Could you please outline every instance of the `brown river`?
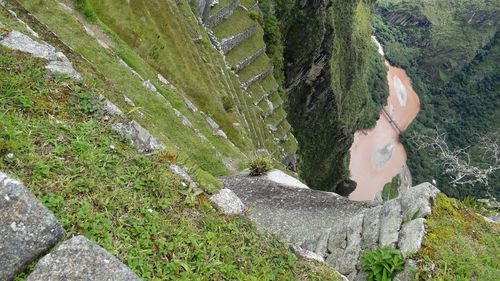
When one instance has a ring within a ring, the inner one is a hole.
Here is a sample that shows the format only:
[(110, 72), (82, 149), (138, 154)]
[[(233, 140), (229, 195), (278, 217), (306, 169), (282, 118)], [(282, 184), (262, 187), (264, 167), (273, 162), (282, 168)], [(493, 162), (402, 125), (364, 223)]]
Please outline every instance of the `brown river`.
[[(418, 96), (412, 88), (411, 81), (404, 70), (393, 66), (386, 62), (388, 69), (387, 79), (389, 87), (389, 95), (387, 104), (381, 112), (381, 115), (374, 128), (367, 130), (359, 131), (355, 133), (353, 145), (350, 150), (351, 157), (349, 166), (351, 174), (351, 179), (357, 182), (357, 188), (348, 198), (358, 201), (370, 200), (374, 200), (377, 193), (382, 190), (385, 184), (391, 181), (394, 176), (398, 175), (406, 163), (406, 152), (399, 140), (399, 133), (407, 128), (417, 115), (420, 109), (420, 102)], [(384, 51), (382, 47), (375, 37), (371, 37), (379, 47), (379, 53), (384, 57)]]

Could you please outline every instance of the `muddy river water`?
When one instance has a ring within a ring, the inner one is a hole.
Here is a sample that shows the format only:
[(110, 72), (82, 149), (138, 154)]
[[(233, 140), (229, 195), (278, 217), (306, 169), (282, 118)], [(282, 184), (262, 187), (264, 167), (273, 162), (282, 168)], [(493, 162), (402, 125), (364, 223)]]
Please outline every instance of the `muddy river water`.
[[(368, 200), (373, 200), (378, 192), (382, 190), (385, 184), (391, 181), (394, 176), (398, 175), (406, 163), (406, 152), (399, 140), (399, 134), (407, 128), (417, 115), (420, 109), (420, 102), (418, 96), (412, 88), (411, 81), (404, 70), (393, 66), (386, 62), (388, 69), (387, 79), (390, 93), (388, 99), (387, 104), (381, 112), (381, 115), (374, 128), (367, 130), (359, 131), (355, 133), (353, 145), (350, 150), (351, 156), (349, 168), (351, 173), (351, 179), (357, 182), (357, 188), (348, 198), (359, 201)], [(375, 37), (371, 37), (379, 47), (379, 53), (384, 57), (384, 51), (382, 47)]]

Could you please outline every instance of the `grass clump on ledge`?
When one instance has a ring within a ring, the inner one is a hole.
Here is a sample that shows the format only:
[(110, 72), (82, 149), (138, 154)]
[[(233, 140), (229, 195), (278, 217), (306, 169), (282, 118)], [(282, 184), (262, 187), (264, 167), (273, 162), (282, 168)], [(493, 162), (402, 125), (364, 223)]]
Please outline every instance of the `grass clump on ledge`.
[(402, 255), (400, 251), (396, 249), (388, 248), (380, 248), (364, 252), (361, 258), (361, 265), (364, 271), (368, 272), (368, 281), (389, 281), (394, 279), (397, 273), (403, 269), (405, 263)]
[(250, 176), (258, 176), (263, 175), (270, 171), (273, 167), (273, 161), (267, 156), (260, 156), (250, 161), (249, 165), (250, 171)]

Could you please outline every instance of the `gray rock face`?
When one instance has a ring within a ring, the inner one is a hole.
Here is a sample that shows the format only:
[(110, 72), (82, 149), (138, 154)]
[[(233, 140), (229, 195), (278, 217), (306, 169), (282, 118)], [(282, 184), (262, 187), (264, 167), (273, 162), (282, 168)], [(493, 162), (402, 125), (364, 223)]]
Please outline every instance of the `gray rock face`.
[(221, 210), (224, 214), (228, 215), (232, 215), (241, 214), (245, 211), (246, 207), (237, 195), (232, 191), (228, 189), (222, 189), (216, 194), (210, 197), (210, 201), (214, 204), (217, 209)]
[(425, 218), (419, 218), (408, 222), (402, 225), (398, 246), (404, 256), (412, 254), (418, 251), (421, 247), (425, 234)]
[(382, 211), (380, 219), (380, 238), (379, 236), (380, 245), (385, 246), (391, 247), (395, 247), (398, 240), (400, 227), (403, 220), (402, 213), (401, 205), (398, 198), (387, 202), (383, 206)]
[(55, 48), (48, 44), (44, 43), (40, 43), (33, 40), (28, 36), (20, 32), (16, 31), (12, 31), (0, 41), (0, 44), (8, 48), (26, 53), (36, 57), (45, 59), (49, 61), (53, 61), (58, 59)]
[(13, 180), (0, 171), (0, 280), (11, 280), (28, 264), (56, 244), (64, 236), (64, 231), (58, 223), (53, 215), (19, 182)]
[(112, 126), (114, 130), (120, 132), (126, 136), (132, 143), (138, 151), (145, 153), (154, 151), (162, 149), (166, 146), (162, 143), (152, 135), (138, 123), (134, 120), (121, 123), (117, 123)]
[[(317, 250), (317, 243), (327, 230), (335, 231), (341, 228), (367, 208), (372, 207), (372, 203), (358, 202), (353, 202), (336, 194), (303, 188), (299, 188), (283, 185), (263, 177), (250, 177), (243, 174), (223, 178), (224, 187), (232, 190), (244, 203), (250, 207), (250, 217), (260, 226), (283, 237), (290, 243), (299, 245), (306, 250)], [(332, 242), (328, 241), (328, 248)], [(330, 237), (335, 236), (330, 233)]]
[(428, 216), (432, 213), (431, 207), (437, 194), (440, 192), (438, 189), (429, 183), (423, 183), (409, 189), (401, 195), (401, 205), (404, 217), (405, 222), (410, 220), (414, 218), (423, 218)]
[(82, 236), (77, 236), (65, 242), (59, 246), (57, 250), (51, 253), (40, 260), (33, 271), (26, 280), (29, 281), (37, 281), (41, 280), (48, 281), (85, 281), (89, 280), (110, 281), (114, 280), (127, 281), (140, 281), (139, 277), (115, 257), (99, 246)]
[(376, 248), (378, 246), (380, 229), (380, 214), (382, 210), (382, 206), (378, 206), (371, 209), (366, 212), (363, 221), (363, 225), (362, 240), (361, 245), (363, 250), (368, 249)]

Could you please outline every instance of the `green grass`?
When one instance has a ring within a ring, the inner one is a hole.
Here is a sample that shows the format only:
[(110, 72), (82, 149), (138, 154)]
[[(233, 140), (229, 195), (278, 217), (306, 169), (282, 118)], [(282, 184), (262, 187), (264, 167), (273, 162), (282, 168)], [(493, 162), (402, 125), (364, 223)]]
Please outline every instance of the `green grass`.
[(427, 219), (426, 235), (423, 249), (418, 252), (416, 256), (421, 280), (484, 280), (500, 280), (500, 271), (498, 264), (500, 257), (500, 225), (488, 223), (473, 210), (465, 206), (462, 202), (448, 198), (444, 194), (439, 194), (431, 217)]
[[(0, 170), (20, 179), (55, 215), (67, 232), (67, 238), (77, 234), (82, 234), (111, 252), (145, 280), (336, 280), (336, 274), (324, 266), (299, 260), (276, 238), (259, 232), (252, 223), (242, 217), (224, 217), (212, 209), (205, 194), (195, 196), (192, 190), (183, 186), (178, 178), (169, 172), (167, 160), (160, 153), (149, 157), (139, 154), (122, 136), (111, 130), (111, 124), (102, 121), (95, 89), (59, 76), (54, 80), (46, 78), (43, 61), (0, 48)], [(24, 278), (25, 272), (18, 277)]]
[(233, 15), (212, 29), (217, 38), (221, 39), (230, 37), (241, 33), (256, 24), (256, 22), (250, 18), (247, 11), (240, 7), (237, 7), (233, 13)]

